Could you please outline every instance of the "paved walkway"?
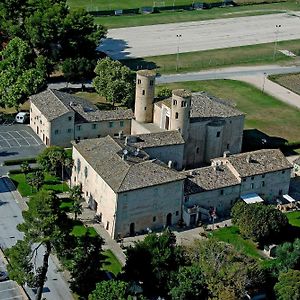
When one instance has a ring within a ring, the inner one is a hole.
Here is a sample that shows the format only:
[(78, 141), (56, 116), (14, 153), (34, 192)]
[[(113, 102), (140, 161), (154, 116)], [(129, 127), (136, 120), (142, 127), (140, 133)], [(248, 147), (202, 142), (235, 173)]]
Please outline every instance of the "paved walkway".
[(91, 210), (87, 205), (85, 201), (83, 204), (83, 211), (82, 215), (79, 216), (79, 219), (86, 225), (94, 227), (98, 234), (103, 238), (105, 243), (103, 247), (104, 250), (109, 249), (112, 251), (122, 265), (124, 266), (126, 261), (126, 257), (122, 249), (118, 243), (114, 240), (113, 240), (105, 229), (102, 224), (95, 223), (93, 220), (95, 215), (95, 211)]
[(259, 89), (272, 96), (290, 105), (300, 108), (300, 95), (299, 95), (280, 85), (266, 78), (267, 77), (263, 74), (264, 75), (254, 76), (250, 76), (234, 77), (230, 78), (233, 79), (249, 83), (249, 84), (253, 85)]

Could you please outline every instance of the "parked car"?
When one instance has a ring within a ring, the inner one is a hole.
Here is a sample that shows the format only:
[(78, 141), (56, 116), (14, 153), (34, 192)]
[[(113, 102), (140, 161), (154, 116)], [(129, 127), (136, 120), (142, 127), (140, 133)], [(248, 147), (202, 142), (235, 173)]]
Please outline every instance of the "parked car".
[(0, 282), (5, 281), (9, 279), (8, 274), (6, 271), (0, 271)]
[(29, 118), (29, 114), (26, 112), (20, 112), (16, 115), (15, 119), (16, 123), (21, 123), (23, 124), (28, 122)]

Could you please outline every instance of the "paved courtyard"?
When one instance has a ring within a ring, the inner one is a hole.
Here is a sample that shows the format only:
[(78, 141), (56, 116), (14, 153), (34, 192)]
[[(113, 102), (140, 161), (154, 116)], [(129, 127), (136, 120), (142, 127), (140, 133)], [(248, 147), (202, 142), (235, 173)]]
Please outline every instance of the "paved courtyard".
[(2, 300), (23, 299), (29, 299), (27, 298), (21, 294), (20, 290), (16, 283), (17, 282), (15, 282), (11, 280), (7, 280), (9, 281), (0, 282), (0, 299)]

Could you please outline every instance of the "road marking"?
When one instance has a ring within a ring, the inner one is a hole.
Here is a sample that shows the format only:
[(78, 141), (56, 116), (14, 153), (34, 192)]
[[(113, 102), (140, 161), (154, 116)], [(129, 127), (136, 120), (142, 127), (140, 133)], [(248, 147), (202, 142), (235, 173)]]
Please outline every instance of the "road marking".
[(1, 290), (0, 289), (0, 293), (8, 291), (15, 290), (18, 288), (14, 287), (12, 288)]
[(17, 296), (6, 298), (2, 299), (4, 300), (15, 299), (21, 299), (19, 298), (23, 299), (23, 296), (19, 295)]
[[(38, 145), (42, 144), (41, 140), (40, 142), (30, 133), (26, 131), (25, 132), (31, 136), (29, 137), (31, 137), (36, 141), (37, 145)], [(24, 131), (23, 129), (22, 131)]]
[(15, 140), (19, 145), (21, 148), (21, 145), (13, 135), (9, 132), (7, 132), (12, 138), (12, 140)]
[[(25, 137), (21, 135), (19, 131), (13, 131), (16, 132), (28, 145), (29, 147), (30, 145), (30, 144)], [(25, 146), (24, 144), (23, 146)]]

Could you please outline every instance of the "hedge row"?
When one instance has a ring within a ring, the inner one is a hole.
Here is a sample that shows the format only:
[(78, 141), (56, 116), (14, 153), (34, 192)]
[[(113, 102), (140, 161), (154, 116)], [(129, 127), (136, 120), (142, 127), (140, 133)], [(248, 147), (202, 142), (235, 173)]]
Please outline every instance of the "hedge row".
[(8, 160), (4, 161), (3, 165), (5, 166), (18, 165), (22, 164), (24, 162), (32, 163), (36, 163), (36, 158), (29, 158), (25, 159), (24, 158), (20, 159)]
[[(8, 173), (9, 175), (14, 174), (19, 174), (19, 173), (23, 174), (22, 170), (20, 169), (16, 169), (14, 170), (10, 170)], [(43, 170), (39, 167), (35, 167), (30, 169), (30, 173), (37, 171)]]

